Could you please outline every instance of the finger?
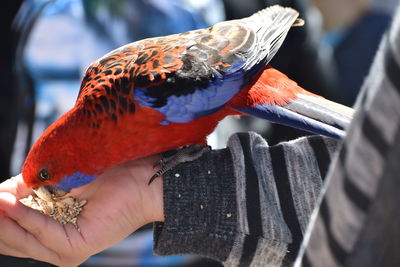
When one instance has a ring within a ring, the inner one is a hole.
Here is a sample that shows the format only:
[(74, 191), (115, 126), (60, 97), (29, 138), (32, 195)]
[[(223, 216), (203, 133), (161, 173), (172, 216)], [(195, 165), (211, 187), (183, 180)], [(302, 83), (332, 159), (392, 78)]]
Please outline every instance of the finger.
[(24, 182), (21, 174), (18, 175), (7, 180), (0, 184), (0, 192), (7, 192), (12, 194), (18, 199), (23, 198), (33, 193), (32, 189), (26, 186)]
[(26, 257), (36, 259), (41, 261), (50, 262), (54, 263), (59, 262), (59, 258), (57, 254), (51, 250), (41, 244), (33, 235), (29, 233), (19, 226), (16, 222), (4, 215), (0, 214), (0, 253), (3, 254), (18, 257)]
[(6, 193), (0, 193), (0, 209), (4, 210), (8, 217), (15, 221), (20, 226), (33, 236), (41, 243), (45, 246), (55, 251), (61, 251), (66, 250), (69, 246), (69, 242), (65, 232), (63, 226), (53, 219), (25, 206), (16, 199), (12, 194)]

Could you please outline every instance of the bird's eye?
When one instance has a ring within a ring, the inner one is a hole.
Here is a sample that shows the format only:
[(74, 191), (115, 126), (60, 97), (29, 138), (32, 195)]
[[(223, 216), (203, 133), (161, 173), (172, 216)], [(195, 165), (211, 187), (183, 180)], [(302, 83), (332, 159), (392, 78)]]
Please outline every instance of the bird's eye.
[(50, 179), (50, 175), (47, 169), (48, 168), (44, 168), (40, 170), (39, 173), (39, 179), (42, 181), (46, 181)]

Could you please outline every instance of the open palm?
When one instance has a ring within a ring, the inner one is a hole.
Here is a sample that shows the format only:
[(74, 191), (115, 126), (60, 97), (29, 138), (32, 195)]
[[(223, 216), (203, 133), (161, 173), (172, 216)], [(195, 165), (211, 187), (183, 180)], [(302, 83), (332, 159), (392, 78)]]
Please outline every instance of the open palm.
[(62, 225), (49, 217), (22, 205), (18, 200), (32, 193), (31, 189), (26, 187), (21, 176), (10, 179), (0, 185), (0, 210), (4, 210), (4, 214), (0, 214), (0, 253), (20, 257), (27, 257), (51, 263), (60, 266), (75, 266), (81, 263), (90, 256), (111, 246), (121, 240), (140, 227), (150, 222), (163, 220), (162, 185), (162, 179), (158, 179), (149, 186), (147, 184), (149, 178), (154, 173), (153, 164), (159, 156), (153, 156), (144, 159), (128, 162), (107, 171), (91, 183), (72, 191), (71, 195), (79, 199), (84, 199), (88, 201), (78, 219), (78, 224), (80, 228), (80, 232), (70, 224)]

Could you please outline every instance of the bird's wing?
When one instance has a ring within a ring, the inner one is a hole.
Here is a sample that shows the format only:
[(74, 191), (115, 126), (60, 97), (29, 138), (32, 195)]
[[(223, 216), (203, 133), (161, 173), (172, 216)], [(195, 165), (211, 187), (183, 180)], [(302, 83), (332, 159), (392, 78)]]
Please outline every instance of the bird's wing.
[(276, 52), (290, 28), (296, 21), (298, 14), (294, 9), (275, 6), (261, 11), (248, 18), (218, 23), (211, 28), (188, 32), (163, 38), (151, 39), (143, 42), (140, 51), (147, 55), (146, 60), (136, 61), (139, 72), (135, 79), (135, 97), (139, 104), (148, 107), (155, 109), (165, 115), (165, 125), (170, 122), (181, 123), (189, 122), (193, 119), (214, 113), (220, 109), (264, 68)]
[(105, 116), (116, 121), (118, 116), (128, 112), (134, 113), (136, 109), (135, 104), (155, 109), (165, 115), (165, 125), (171, 122), (180, 123), (188, 122), (193, 119), (211, 114), (219, 110), (263, 69), (275, 54), (292, 25), (296, 23), (298, 12), (290, 8), (285, 8), (278, 6), (273, 6), (244, 19), (221, 22), (212, 27), (163, 37), (151, 38), (132, 43), (115, 50), (106, 55), (90, 66), (83, 80), (77, 102), (82, 107), (82, 112), (87, 116)]

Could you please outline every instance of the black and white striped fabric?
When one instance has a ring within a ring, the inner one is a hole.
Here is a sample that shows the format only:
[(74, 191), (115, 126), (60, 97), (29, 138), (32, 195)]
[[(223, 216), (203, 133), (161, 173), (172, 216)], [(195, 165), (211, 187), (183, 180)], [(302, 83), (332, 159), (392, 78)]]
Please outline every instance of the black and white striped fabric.
[(400, 255), (398, 251), (400, 244), (400, 212), (398, 206), (400, 202), (400, 24), (400, 9), (396, 15), (391, 29), (386, 35), (382, 42), (369, 75), (365, 82), (362, 93), (358, 100), (356, 108), (357, 112), (346, 137), (345, 142), (338, 156), (334, 161), (327, 177), (327, 182), (324, 188), (324, 193), (319, 202), (319, 210), (314, 213), (300, 254), (295, 266), (361, 266), (365, 267), (374, 266), (400, 266)]
[(339, 145), (338, 141), (329, 138), (314, 136), (283, 143), (270, 147), (262, 137), (251, 132), (233, 135), (229, 140), (227, 149), (215, 150), (205, 154), (198, 160), (179, 165), (164, 176), (164, 198), (165, 222), (155, 224), (155, 252), (160, 255), (183, 254), (195, 254), (210, 257), (223, 262), (225, 266), (279, 266), (293, 263), (298, 253), (309, 218), (317, 200), (332, 156)]
[(242, 133), (234, 136), (229, 140), (228, 145), (231, 151), (235, 168), (235, 177), (239, 178), (236, 185), (238, 209), (238, 233), (232, 251), (224, 264), (228, 266), (279, 266), (286, 264), (293, 263), (298, 253), (309, 218), (317, 199), (332, 156), (338, 145), (338, 141), (318, 136), (314, 136), (306, 138), (301, 138), (291, 142), (284, 142), (269, 148), (264, 139), (253, 133)]

